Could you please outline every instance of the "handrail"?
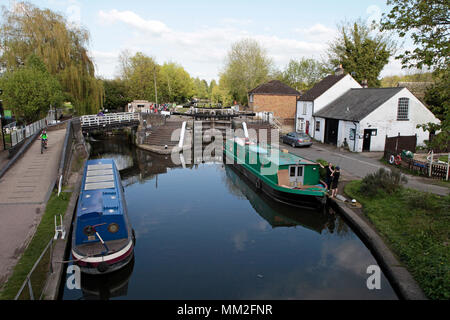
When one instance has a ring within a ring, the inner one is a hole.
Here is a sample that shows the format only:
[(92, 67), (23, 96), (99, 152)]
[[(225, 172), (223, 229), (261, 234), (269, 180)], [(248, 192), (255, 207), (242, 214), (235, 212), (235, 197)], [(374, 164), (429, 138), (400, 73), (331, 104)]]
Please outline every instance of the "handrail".
[[(28, 285), (29, 292), (30, 296), (30, 300), (35, 300), (34, 294), (31, 282), (31, 277), (33, 273), (37, 267), (47, 251), (50, 247), (50, 273), (53, 273), (52, 258), (52, 245), (54, 241), (53, 236), (35, 263), (30, 271), (27, 275), (21, 287), (15, 297), (14, 300), (18, 300), (18, 299), (22, 293), (25, 288), (26, 285)], [(42, 295), (41, 296), (39, 299), (41, 299)]]

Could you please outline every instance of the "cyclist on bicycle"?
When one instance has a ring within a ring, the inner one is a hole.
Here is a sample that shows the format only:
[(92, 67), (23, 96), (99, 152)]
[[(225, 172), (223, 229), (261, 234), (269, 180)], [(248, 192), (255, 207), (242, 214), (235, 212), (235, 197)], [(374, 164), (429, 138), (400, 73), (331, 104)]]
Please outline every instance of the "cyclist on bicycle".
[(47, 146), (48, 136), (46, 131), (45, 128), (42, 132), (42, 134), (40, 135), (41, 141), (42, 139), (45, 144), (45, 148), (47, 148)]

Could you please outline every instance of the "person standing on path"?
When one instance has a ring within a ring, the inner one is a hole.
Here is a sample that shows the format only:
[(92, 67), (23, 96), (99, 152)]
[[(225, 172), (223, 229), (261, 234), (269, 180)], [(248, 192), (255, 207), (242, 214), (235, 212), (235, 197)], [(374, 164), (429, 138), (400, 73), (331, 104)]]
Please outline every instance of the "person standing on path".
[(337, 196), (338, 190), (338, 186), (340, 175), (340, 168), (338, 165), (334, 171), (333, 170), (332, 177), (332, 183), (331, 181), (332, 187), (331, 185), (332, 193), (331, 198), (335, 198)]
[(320, 163), (318, 164), (322, 167), (320, 168), (326, 169), (326, 178), (327, 190), (329, 191), (331, 188), (332, 179), (333, 179), (332, 175), (334, 171), (333, 166), (331, 162), (329, 162), (327, 167), (326, 168)]

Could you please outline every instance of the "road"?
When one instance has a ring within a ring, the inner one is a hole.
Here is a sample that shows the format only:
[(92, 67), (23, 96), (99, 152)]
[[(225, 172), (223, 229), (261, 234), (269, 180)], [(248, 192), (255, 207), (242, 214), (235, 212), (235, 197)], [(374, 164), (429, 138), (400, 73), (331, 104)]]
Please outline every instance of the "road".
[(7, 280), (21, 255), (34, 234), (44, 212), (46, 204), (53, 188), (57, 175), (66, 129), (47, 132), (49, 136), (48, 147), (42, 155), (40, 151), (40, 140), (36, 140), (25, 153), (6, 173), (0, 181), (0, 287)]
[[(341, 168), (343, 178), (347, 180), (361, 179), (367, 175), (375, 172), (380, 168), (391, 169), (383, 164), (379, 161), (384, 153), (354, 153), (346, 151), (340, 151), (337, 147), (317, 143), (308, 148), (294, 148), (280, 142), (280, 149), (288, 149), (290, 152), (311, 160), (323, 159)], [(408, 179), (407, 187), (421, 191), (430, 192), (440, 195), (449, 195), (449, 188), (435, 185), (423, 182), (423, 178), (410, 175), (406, 175)]]

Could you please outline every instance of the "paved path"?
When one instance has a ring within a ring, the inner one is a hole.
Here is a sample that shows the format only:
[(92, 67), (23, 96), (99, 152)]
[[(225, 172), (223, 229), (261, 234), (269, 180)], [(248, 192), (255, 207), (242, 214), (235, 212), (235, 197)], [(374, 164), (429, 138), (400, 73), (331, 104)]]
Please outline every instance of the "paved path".
[[(382, 157), (382, 153), (371, 153), (367, 154), (357, 153), (353, 153), (345, 151), (341, 151), (335, 147), (316, 143), (312, 146), (308, 148), (294, 148), (280, 142), (280, 149), (287, 149), (293, 153), (311, 160), (323, 159), (333, 163), (336, 167), (340, 165), (343, 177), (350, 179), (360, 179), (364, 177), (368, 174), (376, 172), (380, 168), (385, 168), (390, 169), (378, 161)], [(410, 175), (406, 175), (408, 179), (407, 187), (422, 191), (430, 192), (441, 195), (448, 195), (450, 190), (448, 188), (427, 183), (423, 183), (422, 178)]]
[(36, 140), (25, 153), (6, 173), (0, 180), (0, 287), (7, 279), (21, 254), (31, 239), (40, 221), (57, 175), (61, 153), (65, 137), (66, 129), (48, 131), (49, 138), (47, 151), (40, 155), (40, 140)]

